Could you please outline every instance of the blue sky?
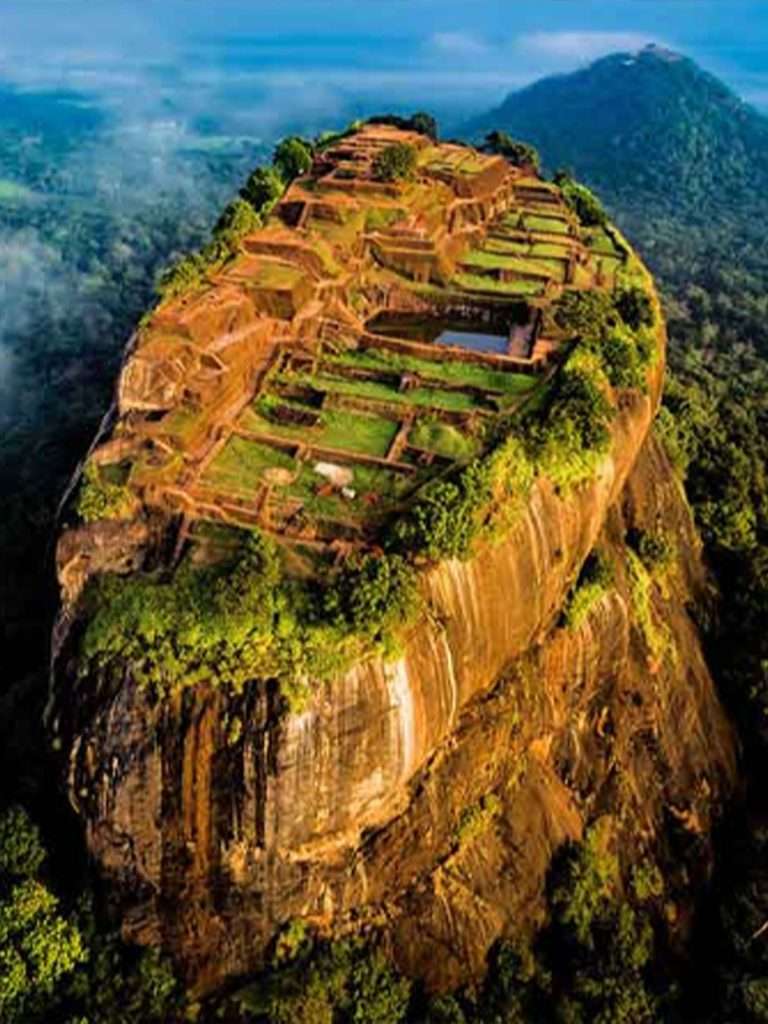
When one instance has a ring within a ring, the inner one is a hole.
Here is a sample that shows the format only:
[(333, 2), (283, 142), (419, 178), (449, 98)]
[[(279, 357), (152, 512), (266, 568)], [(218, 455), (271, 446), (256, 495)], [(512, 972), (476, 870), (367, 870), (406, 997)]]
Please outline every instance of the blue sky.
[(542, 75), (572, 69), (608, 52), (636, 48), (653, 39), (685, 52), (722, 77), (746, 99), (768, 110), (768, 2), (764, 0), (531, 0), (439, 0), (215, 0), (136, 0), (130, 3), (107, 0), (0, 0), (0, 78), (28, 87), (67, 86), (81, 90), (122, 114), (128, 122), (167, 117), (193, 121), (209, 116), (225, 120), (229, 131), (268, 136), (278, 130), (289, 113), (308, 122), (345, 117), (351, 109), (366, 113), (384, 104), (393, 108), (426, 107), (449, 119), (492, 106), (508, 92)]

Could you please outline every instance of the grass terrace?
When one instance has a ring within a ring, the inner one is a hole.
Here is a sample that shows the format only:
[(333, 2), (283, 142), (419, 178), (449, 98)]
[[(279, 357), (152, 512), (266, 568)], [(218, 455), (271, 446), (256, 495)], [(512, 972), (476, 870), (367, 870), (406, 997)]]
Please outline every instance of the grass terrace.
[(296, 468), (295, 462), (289, 453), (272, 446), (248, 440), (238, 436), (232, 436), (227, 442), (225, 446), (214, 459), (203, 474), (202, 481), (213, 486), (238, 493), (249, 492), (256, 493), (263, 482), (265, 469), (282, 469), (294, 472)]
[[(337, 409), (326, 409), (320, 414), (316, 426), (279, 422), (272, 413), (275, 404), (263, 398), (253, 406), (245, 410), (239, 421), (239, 427), (251, 433), (265, 434), (310, 445), (352, 451), (381, 458), (385, 458), (398, 429), (397, 421), (367, 413)], [(307, 407), (301, 407), (299, 403), (292, 403), (291, 408), (302, 408), (307, 412), (318, 412)]]
[(396, 387), (374, 381), (348, 379), (340, 375), (336, 376), (329, 372), (321, 372), (313, 375), (308, 373), (280, 374), (275, 379), (279, 383), (310, 386), (332, 394), (369, 399), (405, 406), (419, 406), (439, 408), (451, 411), (472, 411), (482, 407), (482, 403), (472, 395), (453, 391), (444, 391), (437, 388), (418, 387), (408, 391), (401, 391)]
[(420, 166), (429, 172), (457, 175), (474, 175), (482, 172), (489, 164), (489, 158), (473, 151), (460, 149), (452, 150), (442, 147), (430, 147), (422, 152)]
[(553, 216), (546, 216), (539, 214), (523, 214), (520, 219), (520, 225), (529, 231), (550, 234), (556, 234), (569, 235), (571, 232), (571, 223), (565, 218), (561, 218)]
[(539, 258), (527, 258), (520, 256), (503, 254), (485, 248), (473, 250), (466, 254), (462, 261), (463, 266), (493, 271), (503, 271), (551, 279), (562, 283), (565, 278), (565, 263), (561, 260), (547, 257)]
[(372, 349), (350, 351), (339, 356), (330, 357), (329, 362), (338, 365), (377, 371), (402, 373), (407, 372), (417, 373), (425, 377), (454, 384), (464, 384), (514, 396), (527, 393), (536, 383), (536, 379), (529, 375), (494, 370), (482, 364), (449, 360), (445, 361), (429, 360), (390, 350)]
[(424, 418), (415, 424), (408, 437), (409, 445), (432, 452), (443, 457), (462, 462), (468, 461), (480, 453), (482, 446), (481, 440), (468, 434), (454, 426), (436, 419)]
[(507, 281), (500, 281), (486, 275), (467, 273), (457, 273), (453, 279), (453, 283), (466, 291), (477, 293), (491, 293), (503, 296), (522, 296), (535, 297), (543, 295), (545, 288), (545, 282), (522, 279)]

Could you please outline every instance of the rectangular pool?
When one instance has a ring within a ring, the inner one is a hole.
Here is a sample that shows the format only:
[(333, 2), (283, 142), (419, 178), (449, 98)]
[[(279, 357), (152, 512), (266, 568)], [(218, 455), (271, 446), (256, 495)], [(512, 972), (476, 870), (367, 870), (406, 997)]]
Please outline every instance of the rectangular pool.
[(367, 323), (367, 329), (375, 334), (418, 342), (451, 346), (456, 346), (475, 351), (502, 354), (507, 352), (510, 341), (509, 335), (502, 328), (483, 324), (472, 325), (467, 323), (404, 314), (400, 315), (380, 314)]
[(433, 339), (435, 344), (456, 346), (477, 351), (503, 354), (507, 352), (509, 342), (509, 338), (505, 336), (468, 330), (446, 329)]

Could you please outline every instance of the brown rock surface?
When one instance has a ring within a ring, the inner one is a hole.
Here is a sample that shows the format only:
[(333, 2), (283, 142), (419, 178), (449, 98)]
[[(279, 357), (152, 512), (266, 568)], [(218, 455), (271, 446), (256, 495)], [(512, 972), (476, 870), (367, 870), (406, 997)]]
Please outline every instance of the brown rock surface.
[[(676, 478), (659, 447), (646, 439), (653, 402), (638, 397), (617, 420), (613, 452), (594, 481), (565, 498), (544, 481), (537, 483), (524, 516), (501, 544), (483, 549), (470, 562), (440, 564), (424, 580), (430, 609), (397, 662), (368, 661), (320, 689), (304, 714), (279, 718), (272, 692), (256, 685), (239, 697), (200, 687), (170, 702), (155, 703), (127, 679), (83, 680), (61, 719), (70, 747), (70, 790), (87, 827), (88, 842), (124, 911), (124, 932), (138, 941), (159, 941), (174, 953), (201, 991), (259, 965), (264, 949), (280, 923), (299, 915), (333, 930), (361, 920), (385, 921), (400, 963), (439, 989), (479, 974), (488, 945), (507, 928), (531, 927), (542, 916), (544, 878), (553, 851), (596, 816), (609, 814), (632, 852), (664, 842), (664, 819), (684, 812), (704, 833), (732, 783), (734, 745), (686, 608), (698, 598), (705, 583), (696, 536)], [(664, 584), (653, 586), (652, 615), (667, 639), (663, 658), (651, 657), (628, 580), (624, 532), (660, 519), (678, 535), (679, 562)], [(558, 628), (557, 617), (570, 583), (598, 537), (616, 565), (616, 586), (599, 601), (579, 630)], [(482, 836), (464, 845), (456, 837), (461, 814), (492, 792), (502, 807)], [(235, 716), (243, 725), (236, 743), (227, 742)]]

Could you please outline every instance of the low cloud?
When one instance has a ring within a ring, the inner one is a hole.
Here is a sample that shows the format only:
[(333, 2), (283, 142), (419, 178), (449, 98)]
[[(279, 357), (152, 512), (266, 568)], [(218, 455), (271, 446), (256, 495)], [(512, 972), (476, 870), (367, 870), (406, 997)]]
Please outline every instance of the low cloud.
[(489, 52), (490, 47), (485, 41), (472, 34), (460, 32), (447, 31), (436, 33), (429, 38), (429, 47), (444, 56), (449, 56), (472, 59), (484, 56)]
[(12, 392), (13, 376), (13, 368), (14, 358), (12, 353), (9, 348), (4, 345), (0, 344), (0, 403)]
[(0, 236), (0, 349), (6, 353), (2, 367), (9, 368), (7, 346), (19, 335), (29, 330), (39, 315), (41, 305), (50, 301), (52, 290), (58, 299), (65, 300), (71, 280), (60, 254), (40, 241), (36, 231), (28, 229)]
[(636, 32), (564, 31), (538, 32), (525, 34), (519, 37), (518, 44), (520, 49), (533, 55), (565, 61), (591, 60), (613, 52), (635, 52), (651, 42), (658, 42), (652, 35)]

